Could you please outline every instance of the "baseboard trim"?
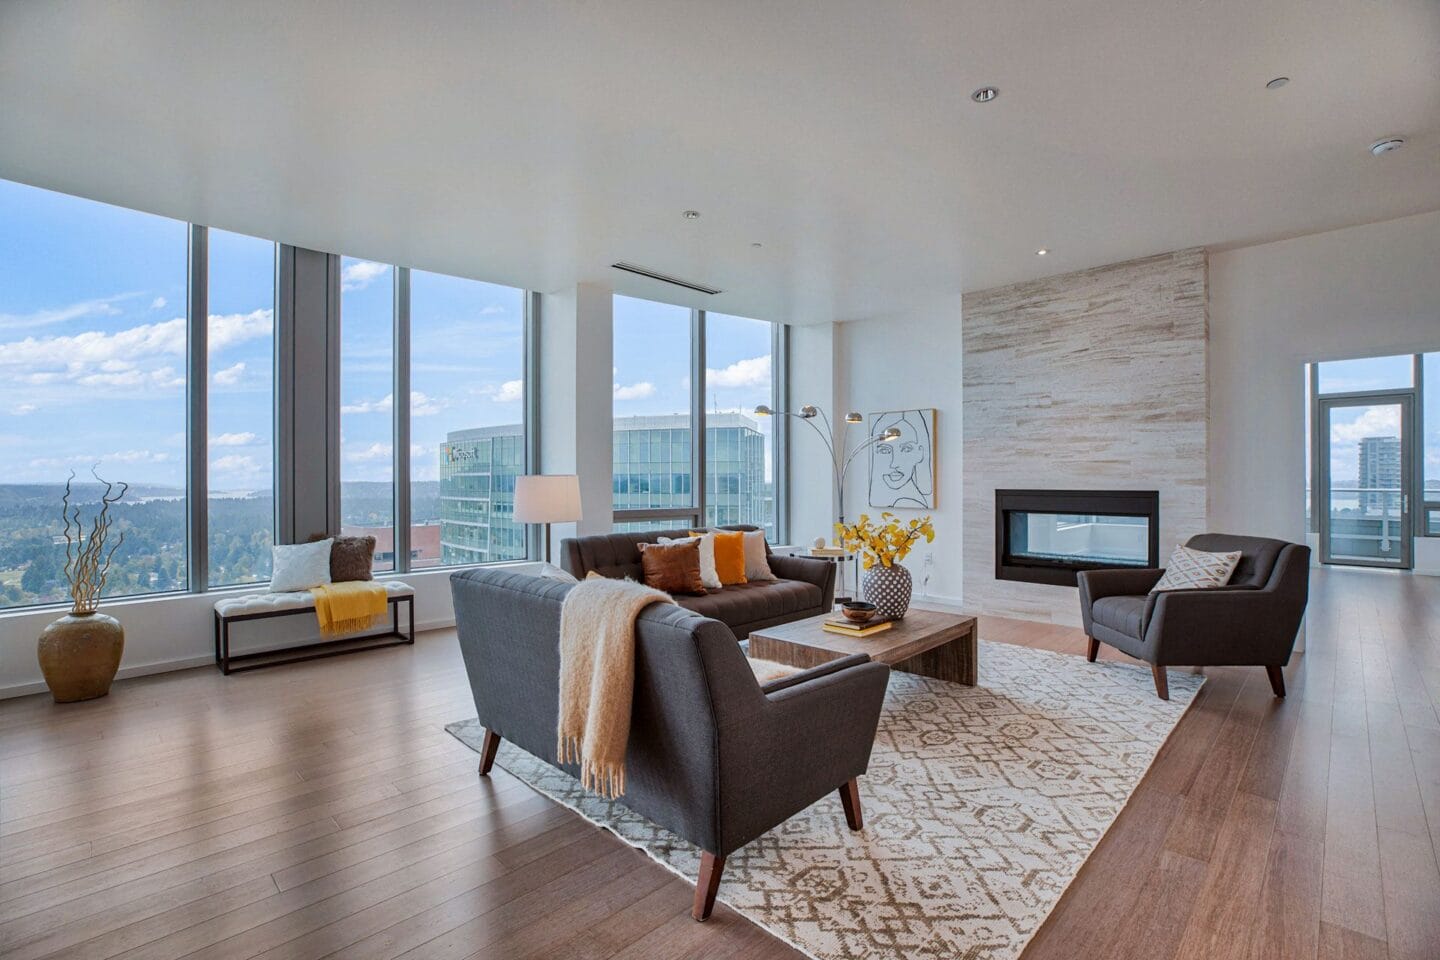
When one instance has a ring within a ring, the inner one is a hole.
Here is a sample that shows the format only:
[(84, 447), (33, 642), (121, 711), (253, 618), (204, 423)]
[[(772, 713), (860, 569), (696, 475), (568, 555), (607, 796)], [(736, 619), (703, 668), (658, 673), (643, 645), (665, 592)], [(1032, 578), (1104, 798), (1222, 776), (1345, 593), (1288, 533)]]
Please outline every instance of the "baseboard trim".
[[(212, 653), (201, 656), (185, 657), (120, 667), (116, 675), (116, 681), (207, 666), (214, 666), (215, 661)], [(0, 687), (0, 700), (10, 699), (48, 692), (47, 686), (43, 680)], [(416, 633), (455, 627), (455, 621), (453, 617), (416, 622)]]

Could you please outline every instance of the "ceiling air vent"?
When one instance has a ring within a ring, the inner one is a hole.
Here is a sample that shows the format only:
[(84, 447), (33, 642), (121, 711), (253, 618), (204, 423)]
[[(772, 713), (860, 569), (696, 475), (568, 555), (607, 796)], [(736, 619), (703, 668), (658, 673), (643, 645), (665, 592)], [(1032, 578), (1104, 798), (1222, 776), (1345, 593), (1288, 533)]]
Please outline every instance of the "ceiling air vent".
[(678, 286), (709, 295), (720, 294), (721, 290), (698, 283), (685, 280), (654, 271), (645, 267), (622, 261), (611, 264), (613, 268), (662, 282)]

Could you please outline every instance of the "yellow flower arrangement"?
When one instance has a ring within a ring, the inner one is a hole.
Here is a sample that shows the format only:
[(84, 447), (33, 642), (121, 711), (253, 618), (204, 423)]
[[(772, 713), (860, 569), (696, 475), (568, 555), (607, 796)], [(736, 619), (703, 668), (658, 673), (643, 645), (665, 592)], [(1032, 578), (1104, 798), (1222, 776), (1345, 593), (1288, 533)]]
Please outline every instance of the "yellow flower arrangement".
[(927, 543), (933, 542), (935, 536), (931, 516), (909, 520), (908, 525), (891, 513), (883, 512), (880, 523), (873, 523), (867, 514), (862, 514), (856, 524), (835, 524), (835, 531), (843, 549), (861, 551), (863, 568), (868, 571), (877, 563), (888, 568), (905, 559), (916, 542), (923, 537)]

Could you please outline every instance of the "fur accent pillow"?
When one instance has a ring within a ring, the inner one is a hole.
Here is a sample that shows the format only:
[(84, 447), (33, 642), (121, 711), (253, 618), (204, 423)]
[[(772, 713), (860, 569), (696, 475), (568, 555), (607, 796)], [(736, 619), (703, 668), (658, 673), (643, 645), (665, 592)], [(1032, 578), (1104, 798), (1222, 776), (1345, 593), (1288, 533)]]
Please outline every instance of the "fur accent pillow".
[(700, 547), (698, 541), (688, 539), (682, 542), (673, 544), (639, 543), (645, 585), (673, 595), (678, 594), (703, 595), (707, 593), (700, 574)]
[(310, 543), (287, 545), (273, 545), (272, 550), (272, 575), (268, 591), (276, 593), (305, 591), (331, 582), (330, 570), (331, 538)]
[(373, 579), (373, 565), (376, 537), (368, 536), (340, 536), (333, 539), (330, 557), (330, 573), (332, 582), (368, 581)]
[(743, 531), (743, 546), (746, 580), (751, 582), (758, 581), (773, 581), (778, 579), (773, 573), (768, 563), (768, 555), (764, 531)]
[(1241, 552), (1212, 553), (1177, 545), (1160, 580), (1150, 592), (1155, 593), (1171, 590), (1216, 588), (1227, 584), (1242, 556)]
[(708, 590), (719, 590), (723, 586), (718, 576), (715, 565), (714, 536), (708, 533), (699, 533), (692, 531), (689, 538), (674, 538), (660, 537), (657, 541), (661, 544), (683, 543), (692, 540), (699, 543), (700, 549), (701, 578), (703, 586)]

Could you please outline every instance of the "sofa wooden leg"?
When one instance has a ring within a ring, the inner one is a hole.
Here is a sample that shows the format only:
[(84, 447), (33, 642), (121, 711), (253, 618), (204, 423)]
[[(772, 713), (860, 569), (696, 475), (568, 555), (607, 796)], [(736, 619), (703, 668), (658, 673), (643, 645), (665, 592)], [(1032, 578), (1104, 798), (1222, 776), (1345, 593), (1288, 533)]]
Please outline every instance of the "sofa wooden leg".
[(1087, 658), (1089, 662), (1095, 662), (1099, 651), (1099, 641), (1093, 637), (1088, 637), (1088, 645)]
[(1158, 664), (1152, 664), (1152, 670), (1157, 696), (1163, 700), (1169, 700), (1168, 687), (1168, 680), (1165, 667)]
[(1266, 666), (1268, 677), (1275, 697), (1283, 699), (1286, 695), (1285, 685), (1282, 667), (1278, 666)]
[(501, 739), (499, 735), (487, 728), (484, 737), (481, 752), (481, 759), (479, 765), (479, 776), (488, 776), (492, 768)]
[(863, 829), (863, 815), (857, 780), (852, 778), (839, 788), (839, 792), (847, 823), (850, 829), (854, 831), (859, 831)]
[(699, 874), (697, 881), (692, 910), (693, 919), (702, 922), (711, 917), (725, 862), (725, 857), (704, 851), (702, 857)]

